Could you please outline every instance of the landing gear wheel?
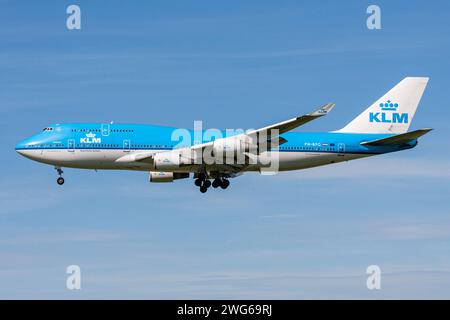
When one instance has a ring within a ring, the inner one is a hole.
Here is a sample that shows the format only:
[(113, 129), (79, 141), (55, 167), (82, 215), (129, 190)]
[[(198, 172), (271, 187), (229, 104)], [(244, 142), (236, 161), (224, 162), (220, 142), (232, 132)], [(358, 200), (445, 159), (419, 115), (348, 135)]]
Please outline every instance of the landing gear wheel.
[(221, 180), (216, 178), (212, 183), (212, 187), (214, 188), (218, 188), (220, 186), (221, 182)]
[(222, 189), (226, 189), (230, 184), (229, 180), (225, 179), (223, 179), (220, 186)]
[(205, 180), (203, 184), (203, 185), (205, 188), (209, 188), (211, 185), (211, 181), (209, 180)]
[(200, 187), (202, 183), (202, 180), (198, 178), (196, 180), (195, 178), (194, 184), (198, 187)]
[(64, 183), (64, 178), (63, 177), (59, 177), (58, 179), (57, 177), (57, 184), (59, 185), (63, 185)]
[(202, 193), (206, 193), (207, 192), (207, 188), (205, 186), (201, 186), (200, 188), (200, 192)]

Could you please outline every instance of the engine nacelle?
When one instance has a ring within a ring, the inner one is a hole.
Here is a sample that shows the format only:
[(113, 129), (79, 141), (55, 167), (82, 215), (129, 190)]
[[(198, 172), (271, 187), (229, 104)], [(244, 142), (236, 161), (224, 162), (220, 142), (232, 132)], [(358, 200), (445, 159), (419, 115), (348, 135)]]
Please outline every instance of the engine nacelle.
[(212, 150), (214, 156), (222, 155), (222, 157), (233, 157), (237, 155), (237, 153), (248, 152), (256, 152), (258, 149), (257, 145), (252, 143), (252, 139), (245, 135), (241, 135), (227, 138), (218, 139), (213, 142), (213, 146)]
[(149, 174), (149, 181), (152, 182), (173, 182), (173, 172), (152, 172), (152, 170)]
[(178, 169), (180, 165), (180, 155), (175, 153), (169, 152), (161, 152), (154, 155), (154, 165), (155, 169), (160, 170), (169, 170)]
[(182, 154), (181, 151), (171, 151), (167, 152), (163, 152), (157, 153), (153, 156), (154, 169), (161, 171), (169, 171), (176, 170), (180, 168), (180, 166), (187, 165), (191, 165), (192, 161), (189, 156)]
[(211, 150), (205, 150), (204, 157), (205, 163), (210, 164), (244, 164), (248, 162), (246, 157), (243, 153), (257, 153), (258, 149), (257, 145), (253, 143), (253, 140), (250, 136), (243, 135), (236, 136), (214, 140)]
[(189, 178), (189, 173), (167, 172), (158, 172), (150, 171), (149, 174), (149, 181), (152, 182), (156, 183), (173, 182), (173, 180), (181, 179), (185, 178)]
[(218, 139), (213, 142), (213, 144), (212, 151), (214, 156), (218, 156), (221, 155), (224, 157), (229, 156), (233, 156), (233, 155), (236, 151), (239, 145), (236, 139), (230, 138), (221, 138), (223, 139)]

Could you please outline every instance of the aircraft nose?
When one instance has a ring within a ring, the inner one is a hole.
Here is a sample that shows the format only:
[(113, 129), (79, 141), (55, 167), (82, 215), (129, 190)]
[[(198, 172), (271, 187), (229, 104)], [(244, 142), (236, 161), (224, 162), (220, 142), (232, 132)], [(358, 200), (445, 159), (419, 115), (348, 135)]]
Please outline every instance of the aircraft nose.
[(43, 137), (39, 134), (27, 138), (19, 142), (15, 147), (16, 152), (22, 156), (35, 161), (42, 162), (43, 159), (46, 159), (42, 149), (36, 147), (45, 144), (45, 137)]
[(24, 155), (25, 153), (25, 149), (26, 145), (25, 141), (26, 140), (22, 141), (15, 146), (15, 148), (16, 152), (20, 154), (20, 155)]

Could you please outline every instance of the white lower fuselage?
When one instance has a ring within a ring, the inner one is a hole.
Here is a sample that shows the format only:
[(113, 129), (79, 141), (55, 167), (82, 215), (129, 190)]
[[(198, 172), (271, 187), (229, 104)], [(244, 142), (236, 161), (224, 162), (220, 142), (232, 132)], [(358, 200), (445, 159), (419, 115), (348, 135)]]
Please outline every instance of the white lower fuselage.
[[(101, 149), (75, 149), (71, 150), (65, 149), (35, 149), (33, 150), (21, 150), (20, 153), (24, 156), (33, 160), (58, 167), (64, 167), (84, 169), (107, 170), (134, 170), (149, 171), (154, 170), (153, 165), (149, 163), (119, 163), (115, 161), (125, 155), (141, 150), (135, 150), (111, 149), (107, 150)], [(273, 155), (278, 162), (278, 170), (282, 171), (304, 169), (334, 163), (356, 159), (370, 156), (370, 154), (355, 154), (347, 153), (343, 154), (326, 152), (310, 152), (282, 151)], [(181, 168), (173, 171), (180, 172), (196, 172), (198, 166), (194, 165), (193, 166)], [(259, 170), (259, 167), (253, 167), (249, 170)], [(147, 151), (160, 152), (162, 150), (149, 150)]]

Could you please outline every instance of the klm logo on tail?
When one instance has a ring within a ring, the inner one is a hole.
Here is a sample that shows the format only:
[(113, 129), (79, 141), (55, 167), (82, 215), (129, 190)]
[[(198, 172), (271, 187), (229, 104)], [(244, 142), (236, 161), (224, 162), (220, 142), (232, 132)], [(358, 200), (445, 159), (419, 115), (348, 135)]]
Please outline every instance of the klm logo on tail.
[(381, 112), (369, 112), (369, 122), (388, 123), (408, 123), (408, 113), (397, 113), (396, 111), (398, 107), (398, 103), (392, 103), (389, 99), (386, 103), (380, 103)]

